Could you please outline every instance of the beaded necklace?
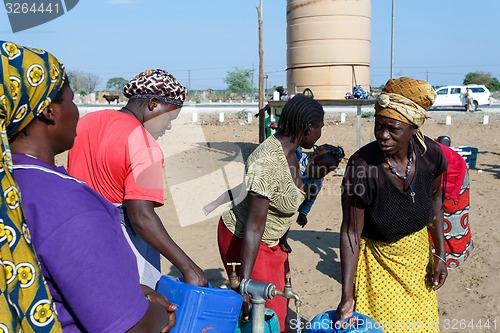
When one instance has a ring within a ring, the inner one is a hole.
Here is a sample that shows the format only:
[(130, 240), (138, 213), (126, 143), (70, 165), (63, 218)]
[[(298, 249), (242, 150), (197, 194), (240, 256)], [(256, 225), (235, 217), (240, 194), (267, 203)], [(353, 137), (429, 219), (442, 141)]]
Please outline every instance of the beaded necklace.
[(389, 159), (385, 153), (384, 154), (385, 160), (389, 167), (392, 173), (396, 175), (399, 178), (407, 182), (409, 186), (411, 193), (410, 193), (412, 200), (413, 203), (415, 203), (415, 193), (413, 189), (409, 180), (408, 176), (410, 172), (412, 163), (413, 163), (413, 146), (411, 141), (410, 140), (409, 151), (408, 162), (405, 174), (404, 176), (399, 174), (396, 169), (391, 163)]

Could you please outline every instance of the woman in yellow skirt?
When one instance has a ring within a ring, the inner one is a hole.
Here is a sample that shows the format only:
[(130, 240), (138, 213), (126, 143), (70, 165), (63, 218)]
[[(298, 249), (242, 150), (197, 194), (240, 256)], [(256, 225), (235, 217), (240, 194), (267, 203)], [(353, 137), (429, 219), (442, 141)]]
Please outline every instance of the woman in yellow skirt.
[[(337, 317), (340, 322), (352, 317), (353, 311), (367, 315), (377, 321), (385, 332), (439, 332), (439, 321), (437, 307), (436, 290), (442, 286), (447, 276), (443, 227), (443, 204), (441, 190), (441, 176), (448, 166), (442, 151), (438, 145), (420, 132), (419, 128), (425, 121), (425, 111), (433, 104), (436, 94), (429, 83), (404, 77), (388, 81), (378, 98), (375, 107), (375, 141), (361, 148), (350, 158), (342, 184), (342, 200), (343, 218), (341, 233), (342, 298), (337, 309)], [(432, 254), (428, 230), (435, 245), (436, 252)]]

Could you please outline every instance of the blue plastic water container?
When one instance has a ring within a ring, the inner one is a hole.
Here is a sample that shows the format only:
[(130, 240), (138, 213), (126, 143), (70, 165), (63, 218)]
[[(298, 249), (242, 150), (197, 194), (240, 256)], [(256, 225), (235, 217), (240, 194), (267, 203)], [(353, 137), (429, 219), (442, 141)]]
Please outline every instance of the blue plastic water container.
[(241, 295), (232, 290), (226, 289), (198, 287), (184, 283), (181, 279), (168, 276), (162, 276), (157, 287), (157, 291), (165, 296), (174, 304), (178, 306), (176, 313), (176, 325), (171, 331), (171, 333), (223, 333), (234, 332), (236, 328), (243, 300)]
[(307, 324), (306, 328), (305, 333), (383, 333), (382, 327), (375, 321), (369, 317), (359, 313), (353, 312), (353, 316), (358, 317), (358, 322), (351, 327), (346, 329), (336, 328), (335, 326), (336, 320), (335, 311), (329, 311), (316, 315), (311, 322)]
[[(473, 147), (464, 146), (461, 146), (457, 147), (451, 147), (454, 151), (458, 153), (465, 161), (468, 169), (470, 168), (470, 162), (472, 153), (471, 148)], [(474, 161), (474, 167), (475, 165), (475, 159)], [(477, 157), (477, 152), (476, 155)]]
[(474, 169), (476, 168), (477, 157), (478, 153), (478, 148), (474, 147), (466, 146), (460, 146), (456, 147), (452, 147), (452, 149), (456, 151), (465, 159), (467, 166), (467, 168)]
[[(277, 315), (272, 309), (265, 308), (265, 321), (264, 325), (265, 329), (265, 333), (280, 333), (280, 327)], [(247, 322), (240, 319), (236, 328), (235, 333), (252, 333), (252, 317), (248, 322)], [(241, 312), (240, 315), (241, 318)]]

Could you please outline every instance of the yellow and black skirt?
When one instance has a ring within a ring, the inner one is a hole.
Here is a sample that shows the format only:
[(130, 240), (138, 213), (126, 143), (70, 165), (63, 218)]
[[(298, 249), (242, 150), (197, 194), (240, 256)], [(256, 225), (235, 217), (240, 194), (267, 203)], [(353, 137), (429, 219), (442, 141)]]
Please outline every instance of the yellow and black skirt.
[(439, 320), (438, 316), (436, 292), (425, 285), (425, 276), (432, 271), (432, 256), (428, 233), (426, 227), (421, 230), (392, 243), (383, 242), (362, 238), (360, 244), (360, 252), (355, 280), (355, 298), (356, 302), (355, 311), (367, 315), (379, 323), (385, 333), (396, 332), (413, 332), (417, 333), (428, 332), (439, 332)]

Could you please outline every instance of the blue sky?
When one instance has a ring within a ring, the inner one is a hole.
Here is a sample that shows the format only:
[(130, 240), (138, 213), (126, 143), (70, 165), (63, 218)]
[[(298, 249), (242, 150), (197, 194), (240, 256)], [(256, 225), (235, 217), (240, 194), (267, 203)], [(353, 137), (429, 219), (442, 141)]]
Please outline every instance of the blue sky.
[[(66, 14), (40, 26), (19, 33), (12, 33), (4, 7), (0, 5), (0, 39), (47, 50), (52, 53), (66, 65), (67, 69), (91, 72), (101, 76), (102, 82), (98, 88), (103, 88), (110, 77), (122, 77), (129, 79), (145, 69), (162, 68), (172, 72), (182, 82), (187, 85), (190, 70), (190, 88), (195, 89), (224, 89), (226, 72), (235, 66), (258, 69), (258, 39), (257, 12), (258, 0), (177, 1), (165, 0), (80, 0), (77, 6)], [(488, 72), (500, 79), (500, 60), (499, 25), (500, 1), (434, 0), (396, 0), (395, 76), (408, 76), (427, 80), (434, 85), (461, 84), (466, 73), (480, 70)], [(267, 85), (286, 85), (286, 0), (263, 0), (264, 36), (264, 60), (265, 72), (269, 77)], [(384, 85), (390, 74), (391, 0), (372, 0), (371, 75), (371, 86)]]

